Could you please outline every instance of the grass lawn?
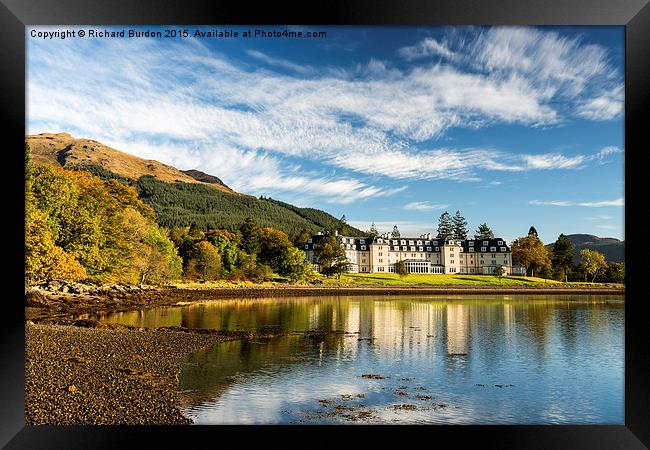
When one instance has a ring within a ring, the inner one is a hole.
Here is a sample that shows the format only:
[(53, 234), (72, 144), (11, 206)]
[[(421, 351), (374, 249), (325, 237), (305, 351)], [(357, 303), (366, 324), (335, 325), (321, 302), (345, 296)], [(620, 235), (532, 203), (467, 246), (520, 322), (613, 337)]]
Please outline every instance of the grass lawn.
[(548, 286), (553, 285), (557, 287), (584, 287), (588, 286), (603, 287), (602, 283), (584, 283), (574, 282), (566, 283), (558, 281), (534, 277), (510, 276), (499, 277), (490, 275), (434, 274), (410, 274), (403, 277), (392, 273), (381, 274), (375, 273), (366, 274), (356, 273), (348, 273), (341, 276), (340, 281), (334, 277), (328, 278), (319, 274), (317, 278), (323, 285), (376, 286), (391, 286), (406, 285), (410, 286), (419, 285), (423, 286), (432, 285), (502, 286)]

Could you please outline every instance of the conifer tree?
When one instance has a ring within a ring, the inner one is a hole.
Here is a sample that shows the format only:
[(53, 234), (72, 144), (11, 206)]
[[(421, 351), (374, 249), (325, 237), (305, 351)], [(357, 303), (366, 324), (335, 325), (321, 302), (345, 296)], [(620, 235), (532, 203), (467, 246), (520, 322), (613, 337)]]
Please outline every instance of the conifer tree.
[(490, 229), (486, 223), (482, 223), (484, 224), (479, 225), (478, 229), (476, 230), (475, 239), (492, 239), (494, 238), (494, 234), (491, 229)]
[(394, 238), (398, 238), (400, 237), (400, 233), (398, 229), (397, 225), (395, 225), (391, 233), (391, 237)]
[(453, 224), (453, 233), (455, 238), (464, 240), (467, 239), (468, 230), (467, 227), (467, 222), (463, 216), (461, 216), (460, 211), (456, 211), (456, 213), (452, 220)]
[(453, 223), (450, 216), (448, 212), (445, 211), (439, 218), (438, 233), (437, 238), (441, 239), (445, 239), (449, 237), (454, 237), (454, 228)]

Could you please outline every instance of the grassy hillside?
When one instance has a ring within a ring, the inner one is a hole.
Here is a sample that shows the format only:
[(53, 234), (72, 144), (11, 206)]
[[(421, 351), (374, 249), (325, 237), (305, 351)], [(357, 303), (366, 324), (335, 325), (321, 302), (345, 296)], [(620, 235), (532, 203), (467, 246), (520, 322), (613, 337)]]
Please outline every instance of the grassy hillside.
[(224, 192), (240, 195), (221, 182), (218, 178), (193, 170), (185, 172), (154, 160), (147, 160), (112, 148), (94, 140), (86, 139), (77, 139), (66, 133), (40, 133), (42, 134), (26, 136), (26, 141), (30, 148), (32, 158), (35, 163), (68, 168), (75, 166), (98, 166), (123, 177), (136, 180), (142, 176), (149, 175), (165, 182), (172, 183), (178, 181), (187, 183), (202, 184)]
[[(574, 244), (574, 263), (578, 264), (581, 260), (580, 250), (584, 249), (597, 250), (605, 256), (605, 260), (609, 262), (624, 262), (625, 258), (625, 242), (614, 238), (603, 238), (587, 234), (570, 234), (566, 236)], [(551, 251), (554, 244), (548, 244), (547, 246)]]
[[(294, 212), (300, 216), (313, 223), (318, 225), (323, 229), (329, 230), (330, 229), (336, 229), (339, 225), (339, 219), (321, 210), (313, 208), (302, 208), (273, 199), (267, 198), (265, 201), (271, 202)], [(365, 232), (348, 225), (348, 229), (345, 234), (357, 236), (365, 236)]]

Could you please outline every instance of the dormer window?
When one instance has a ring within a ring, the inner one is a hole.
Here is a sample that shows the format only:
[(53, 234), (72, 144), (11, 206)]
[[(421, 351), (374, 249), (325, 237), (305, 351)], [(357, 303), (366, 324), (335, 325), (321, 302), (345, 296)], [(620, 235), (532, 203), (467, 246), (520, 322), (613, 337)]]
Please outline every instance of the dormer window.
[(430, 245), (431, 242), (429, 241), (425, 241), (425, 245)]
[(366, 250), (366, 246), (365, 245), (361, 245), (361, 250)]
[(435, 251), (439, 251), (439, 247), (435, 247)]
[(449, 244), (452, 245), (454, 245), (454, 241), (453, 240), (449, 240)]
[(312, 243), (312, 239), (310, 239), (312, 238), (308, 239), (308, 243)]
[(423, 251), (423, 247), (421, 246), (419, 247), (418, 248), (419, 251)]
[(474, 248), (472, 246), (470, 249), (469, 247), (469, 252), (474, 252)]
[(481, 247), (481, 252), (485, 252), (487, 248), (485, 247)]
[(417, 245), (422, 245), (422, 241), (417, 241)]
[(406, 245), (406, 240), (401, 240), (400, 243), (402, 245)]
[(483, 241), (483, 245), (486, 246), (490, 243), (487, 241)]
[(365, 239), (361, 239), (360, 242), (361, 244), (365, 244)]
[(437, 241), (433, 241), (432, 243), (434, 246), (438, 245), (438, 242)]
[(428, 246), (429, 247), (426, 247), (428, 252), (431, 252), (432, 251), (432, 247)]
[(490, 247), (490, 251), (493, 252), (497, 251), (496, 250), (496, 247)]
[(379, 244), (383, 243), (383, 241), (380, 237), (380, 239), (378, 239), (378, 243), (381, 243)]
[(414, 245), (414, 241), (410, 240), (409, 243), (409, 245)]
[(468, 244), (470, 246), (474, 246), (474, 241), (469, 241)]
[(309, 246), (308, 245), (304, 245), (304, 248), (307, 249), (308, 249)]
[(392, 243), (393, 245), (397, 245), (398, 243), (398, 241), (397, 240), (393, 240)]
[(501, 247), (500, 250), (501, 252), (505, 252), (507, 251), (506, 248), (507, 247)]
[(503, 245), (503, 241), (499, 240), (501, 241), (498, 241), (498, 245), (501, 245), (499, 246)]

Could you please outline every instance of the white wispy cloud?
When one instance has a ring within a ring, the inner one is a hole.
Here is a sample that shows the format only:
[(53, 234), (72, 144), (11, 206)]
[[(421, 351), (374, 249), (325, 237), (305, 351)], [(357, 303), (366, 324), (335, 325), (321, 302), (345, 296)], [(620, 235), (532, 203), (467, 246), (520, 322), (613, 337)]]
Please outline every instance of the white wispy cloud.
[(310, 66), (297, 64), (282, 58), (274, 58), (262, 52), (255, 50), (250, 49), (246, 50), (246, 54), (269, 65), (283, 68), (302, 74), (306, 75), (314, 73), (314, 68)]
[(608, 207), (625, 206), (624, 198), (619, 198), (614, 200), (610, 200), (587, 202), (580, 202), (561, 200), (546, 201), (538, 200), (532, 200), (528, 203), (532, 205), (543, 206), (559, 206), (566, 207), (571, 206), (594, 207)]
[(449, 207), (449, 204), (432, 204), (426, 200), (421, 202), (412, 202), (405, 205), (403, 209), (409, 210), (422, 211), (441, 210)]
[(457, 55), (449, 49), (445, 43), (439, 42), (433, 38), (427, 37), (415, 45), (403, 47), (398, 50), (398, 54), (405, 59), (409, 61), (416, 59), (428, 57), (435, 55), (449, 59), (453, 59), (457, 57)]
[[(480, 180), (479, 171), (567, 170), (579, 168), (594, 160), (589, 155), (529, 154), (524, 147), (514, 153), (496, 149), (439, 149), (429, 143), (454, 127), (478, 128), (494, 124), (549, 125), (563, 120), (554, 100), (558, 92), (584, 92), (593, 80), (608, 71), (605, 52), (572, 41), (563, 43), (568, 49), (558, 56), (550, 54), (563, 42), (558, 36), (527, 29), (482, 33), (464, 53), (449, 42), (429, 41), (415, 48), (456, 61), (465, 53), (481, 63), (483, 70), (470, 71), (448, 64), (424, 64), (401, 71), (372, 58), (364, 69), (353, 76), (341, 70), (318, 70), (249, 48), (242, 56), (267, 63), (268, 70), (244, 70), (245, 62), (226, 57), (194, 40), (171, 43), (133, 40), (91, 40), (28, 41), (28, 133), (58, 130), (96, 139), (123, 150), (185, 169), (194, 167), (215, 174), (239, 191), (256, 194), (299, 191), (302, 195), (323, 197), (326, 201), (351, 202), (398, 193), (406, 187), (383, 182), (381, 189), (374, 177), (381, 176), (389, 180), (423, 179)], [(333, 177), (320, 173), (296, 173), (296, 157), (343, 170), (345, 174)], [(538, 74), (540, 67), (534, 60), (518, 67), (515, 56), (522, 54), (544, 57), (555, 69), (567, 71), (569, 79), (555, 72)], [(548, 37), (543, 52), (532, 44), (539, 32)], [(578, 54), (578, 68), (567, 68), (571, 54)], [(588, 70), (586, 56), (594, 57), (594, 68)], [(273, 72), (273, 67), (287, 69), (291, 74)], [(609, 156), (602, 149), (598, 162)]]

